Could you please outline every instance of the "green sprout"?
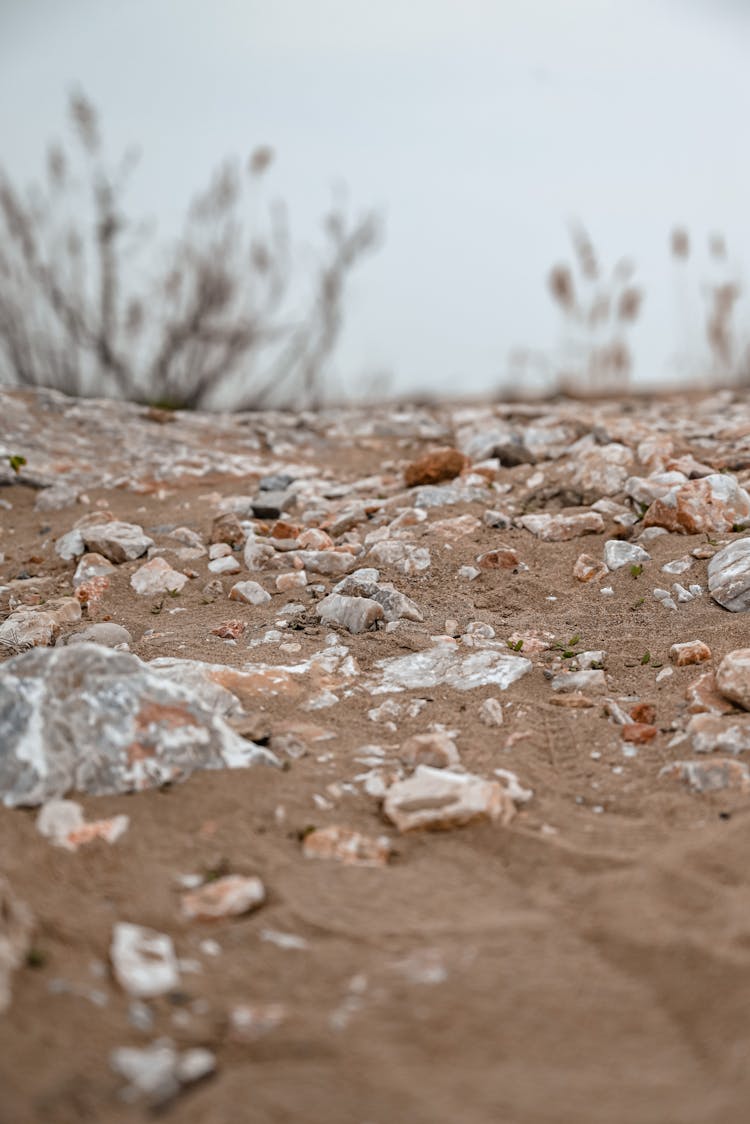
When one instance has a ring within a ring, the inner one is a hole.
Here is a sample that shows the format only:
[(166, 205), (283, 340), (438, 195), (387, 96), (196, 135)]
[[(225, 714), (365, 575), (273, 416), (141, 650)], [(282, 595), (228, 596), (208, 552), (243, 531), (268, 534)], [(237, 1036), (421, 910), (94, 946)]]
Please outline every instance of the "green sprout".
[(17, 454), (7, 456), (7, 459), (13, 472), (18, 475), (21, 467), (27, 464), (27, 460), (24, 456)]

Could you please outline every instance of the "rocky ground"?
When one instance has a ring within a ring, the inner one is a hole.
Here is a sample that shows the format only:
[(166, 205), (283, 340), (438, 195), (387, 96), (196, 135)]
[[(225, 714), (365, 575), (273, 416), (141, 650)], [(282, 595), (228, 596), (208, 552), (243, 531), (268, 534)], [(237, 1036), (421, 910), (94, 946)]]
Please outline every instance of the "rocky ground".
[(750, 749), (750, 399), (743, 395), (345, 410), (319, 414), (176, 415), (112, 402), (74, 402), (55, 393), (0, 392), (0, 999), (0, 1122), (138, 1121), (152, 1115), (189, 1124), (235, 1121), (346, 1124), (576, 1124), (740, 1121), (747, 1118), (750, 981), (750, 773), (742, 755)]

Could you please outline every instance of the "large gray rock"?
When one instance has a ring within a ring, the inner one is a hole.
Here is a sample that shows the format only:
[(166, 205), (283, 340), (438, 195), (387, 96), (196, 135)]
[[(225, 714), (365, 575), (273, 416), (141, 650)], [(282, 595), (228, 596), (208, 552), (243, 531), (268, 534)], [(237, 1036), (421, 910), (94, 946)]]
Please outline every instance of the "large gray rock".
[(114, 563), (121, 563), (134, 560), (145, 554), (149, 547), (154, 545), (153, 540), (145, 534), (140, 526), (114, 520), (81, 528), (81, 533), (87, 550), (100, 554)]
[(245, 766), (261, 762), (278, 764), (274, 755), (239, 736), (199, 698), (167, 677), (156, 674), (136, 656), (91, 643), (29, 651), (6, 662), (0, 669), (0, 798), (7, 805), (35, 805), (73, 790), (96, 794), (126, 793), (184, 779), (195, 770)]
[(740, 612), (750, 609), (750, 537), (736, 540), (715, 554), (708, 564), (708, 587), (712, 598), (723, 607), (733, 612)]

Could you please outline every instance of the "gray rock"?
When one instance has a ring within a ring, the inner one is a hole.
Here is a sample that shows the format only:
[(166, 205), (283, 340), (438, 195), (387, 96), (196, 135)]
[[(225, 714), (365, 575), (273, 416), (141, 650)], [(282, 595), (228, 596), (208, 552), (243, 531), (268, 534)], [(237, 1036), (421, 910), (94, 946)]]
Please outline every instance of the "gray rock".
[(258, 484), (258, 488), (260, 492), (285, 492), (294, 481), (294, 477), (285, 473), (276, 473), (278, 474), (268, 475), (261, 478)]
[(36, 498), (34, 509), (41, 512), (61, 510), (65, 508), (73, 506), (77, 503), (78, 493), (76, 489), (64, 484), (56, 484), (48, 488), (44, 488)]
[(137, 525), (114, 520), (81, 528), (81, 533), (88, 551), (98, 553), (116, 564), (134, 560), (142, 556), (155, 543)]
[(511, 655), (505, 650), (489, 648), (470, 651), (466, 654), (455, 644), (439, 644), (432, 648), (399, 657), (378, 661), (376, 665), (382, 676), (369, 686), (370, 693), (377, 694), (415, 688), (431, 688), (443, 683), (458, 690), (467, 690), (483, 686), (492, 686), (505, 689), (532, 669), (531, 661), (523, 657)]
[(413, 601), (395, 589), (383, 586), (374, 581), (365, 580), (358, 578), (357, 574), (352, 574), (340, 581), (334, 588), (333, 593), (346, 595), (352, 597), (369, 598), (382, 606), (384, 619), (389, 622), (401, 619), (406, 619), (418, 622), (423, 621), (423, 616)]
[(721, 606), (733, 612), (743, 612), (750, 609), (750, 536), (733, 542), (716, 553), (708, 564), (708, 586), (711, 597)]
[(279, 764), (271, 753), (236, 735), (229, 726), (191, 692), (153, 671), (134, 655), (87, 643), (51, 649), (37, 649), (12, 658), (0, 668), (0, 797), (6, 805), (35, 805), (75, 790), (97, 795), (128, 792), (183, 780), (195, 770), (245, 766), (261, 762)]
[(296, 505), (296, 496), (292, 492), (266, 490), (259, 493), (252, 501), (252, 512), (254, 517), (261, 519), (279, 519), (284, 512), (292, 510)]
[(317, 615), (326, 623), (337, 623), (352, 633), (359, 634), (373, 627), (385, 616), (382, 606), (375, 601), (363, 596), (345, 596), (338, 593), (332, 593), (319, 602), (316, 608)]
[(650, 560), (651, 556), (647, 551), (637, 544), (615, 539), (607, 541), (604, 545), (604, 560), (609, 570), (614, 571), (626, 565), (633, 565), (642, 564)]
[(119, 645), (130, 645), (132, 641), (132, 636), (126, 628), (114, 622), (100, 622), (92, 624), (68, 637), (65, 642), (69, 645), (83, 643), (96, 643), (109, 648), (113, 648)]

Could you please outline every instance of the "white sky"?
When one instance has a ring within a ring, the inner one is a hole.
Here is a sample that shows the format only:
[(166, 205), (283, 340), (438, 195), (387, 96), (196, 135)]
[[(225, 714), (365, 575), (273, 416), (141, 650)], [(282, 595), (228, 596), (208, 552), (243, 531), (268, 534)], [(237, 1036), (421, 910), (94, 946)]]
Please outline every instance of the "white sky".
[[(64, 131), (64, 97), (72, 84), (80, 83), (102, 110), (106, 138), (113, 154), (135, 140), (144, 151), (131, 193), (133, 205), (157, 216), (163, 232), (180, 219), (187, 199), (221, 158), (269, 142), (279, 154), (271, 183), (289, 203), (297, 240), (311, 242), (334, 183), (346, 182), (354, 207), (374, 205), (387, 216), (387, 243), (356, 275), (336, 366), (350, 386), (362, 385), (373, 372), (392, 371), (396, 390), (467, 391), (491, 390), (504, 375), (510, 349), (523, 346), (550, 351), (559, 340), (559, 320), (545, 290), (549, 265), (569, 253), (565, 222), (574, 215), (585, 221), (605, 262), (626, 254), (636, 259), (647, 296), (644, 319), (634, 335), (640, 379), (660, 376), (686, 337), (687, 325), (678, 323), (666, 238), (675, 222), (687, 223), (698, 237), (723, 229), (736, 258), (750, 264), (750, 145), (745, 135), (750, 113), (750, 12), (737, 0), (289, 0), (0, 0), (0, 159), (16, 179), (29, 180), (41, 169), (45, 142)], [(695, 274), (693, 345), (700, 347)]]

